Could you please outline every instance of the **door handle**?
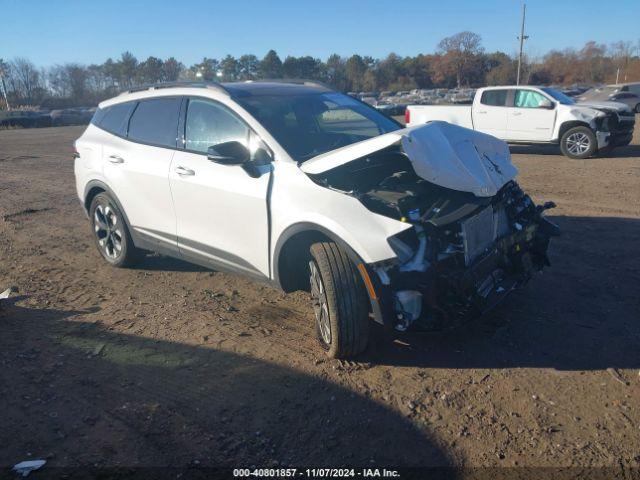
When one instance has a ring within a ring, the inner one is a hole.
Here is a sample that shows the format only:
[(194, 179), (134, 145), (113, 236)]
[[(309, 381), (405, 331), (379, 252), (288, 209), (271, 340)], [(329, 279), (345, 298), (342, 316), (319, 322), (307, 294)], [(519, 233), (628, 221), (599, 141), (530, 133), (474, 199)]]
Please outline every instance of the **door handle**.
[(181, 166), (177, 166), (179, 167), (176, 167), (175, 171), (178, 175), (185, 176), (191, 176), (195, 175), (195, 171), (191, 169)]
[(488, 112), (486, 111), (479, 111), (476, 113), (481, 114), (485, 114)]
[(518, 116), (522, 115), (522, 112), (513, 112), (512, 115), (514, 116)]
[(108, 157), (108, 161), (111, 163), (116, 164), (120, 164), (124, 163), (124, 159), (121, 157), (117, 155), (111, 155)]

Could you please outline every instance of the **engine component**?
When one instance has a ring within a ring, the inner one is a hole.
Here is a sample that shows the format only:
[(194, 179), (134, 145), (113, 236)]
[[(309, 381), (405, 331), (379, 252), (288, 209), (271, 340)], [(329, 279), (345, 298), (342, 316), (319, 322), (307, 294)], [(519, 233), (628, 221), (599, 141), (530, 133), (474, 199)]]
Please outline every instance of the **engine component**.
[[(412, 271), (425, 272), (429, 265), (425, 258), (427, 243), (427, 236), (425, 230), (419, 223), (414, 226), (418, 240), (418, 247), (412, 259), (400, 267), (400, 271), (407, 272)], [(409, 212), (409, 218), (413, 221), (419, 221), (420, 217), (420, 210), (416, 209)]]
[(398, 321), (395, 328), (399, 331), (406, 331), (413, 322), (419, 318), (422, 312), (422, 295), (420, 292), (411, 290), (403, 290), (395, 293), (395, 308)]
[(463, 238), (465, 251), (465, 264), (469, 265), (492, 244), (495, 239), (495, 230), (493, 208), (487, 207), (475, 215), (461, 222), (461, 230)]

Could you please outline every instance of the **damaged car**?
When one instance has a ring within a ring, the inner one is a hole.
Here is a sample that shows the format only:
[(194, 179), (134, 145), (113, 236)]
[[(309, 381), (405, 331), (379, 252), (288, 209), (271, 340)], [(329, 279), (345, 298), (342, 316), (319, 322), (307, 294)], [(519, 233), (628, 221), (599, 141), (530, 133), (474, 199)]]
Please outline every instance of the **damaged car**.
[(441, 121), (405, 128), (364, 103), (311, 81), (253, 82), (236, 83), (176, 83), (139, 87), (100, 104), (88, 128), (74, 145), (77, 193), (88, 217), (96, 247), (108, 264), (118, 267), (134, 265), (145, 251), (157, 252), (218, 270), (236, 272), (287, 291), (308, 290), (319, 343), (331, 358), (355, 356), (366, 348), (372, 321), (392, 332), (430, 331), (454, 327), (485, 313), (549, 264), (546, 250), (559, 229), (543, 215), (553, 204), (536, 205), (518, 185), (506, 143), (491, 136)]
[(445, 121), (495, 136), (511, 144), (538, 145), (543, 144), (559, 146), (562, 153), (572, 159), (586, 159), (598, 154), (606, 153), (617, 147), (628, 145), (632, 140), (635, 123), (634, 111), (623, 103), (608, 101), (593, 101), (576, 103), (573, 99), (553, 88), (522, 85), (512, 86), (485, 87), (477, 90), (472, 105), (409, 105), (405, 113), (405, 121), (408, 126), (423, 124), (432, 121)]

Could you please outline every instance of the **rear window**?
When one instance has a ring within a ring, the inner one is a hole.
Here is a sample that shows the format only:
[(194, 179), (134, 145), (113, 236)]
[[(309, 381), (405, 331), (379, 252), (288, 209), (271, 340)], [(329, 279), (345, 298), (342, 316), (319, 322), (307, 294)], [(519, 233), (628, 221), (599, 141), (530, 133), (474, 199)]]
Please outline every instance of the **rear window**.
[(156, 99), (141, 101), (136, 108), (129, 122), (128, 139), (154, 145), (176, 148), (176, 144), (179, 112), (181, 102), (181, 98), (158, 98)]
[(480, 100), (482, 104), (492, 106), (506, 106), (506, 103), (508, 90), (487, 90), (482, 93), (481, 100)]
[(126, 126), (129, 116), (135, 105), (135, 102), (126, 102), (103, 108), (99, 108), (94, 115), (91, 122), (97, 126), (111, 133), (123, 136), (126, 132)]

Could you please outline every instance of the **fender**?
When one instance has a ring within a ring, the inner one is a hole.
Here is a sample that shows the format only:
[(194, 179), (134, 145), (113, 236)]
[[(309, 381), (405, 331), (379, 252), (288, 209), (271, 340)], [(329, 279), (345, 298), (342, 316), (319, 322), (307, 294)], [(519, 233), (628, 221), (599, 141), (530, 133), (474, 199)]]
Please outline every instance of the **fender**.
[(89, 215), (89, 207), (87, 204), (87, 199), (89, 194), (91, 190), (95, 188), (99, 188), (105, 191), (109, 194), (124, 217), (126, 224), (131, 232), (130, 224), (126, 212), (123, 207), (117, 196), (113, 191), (107, 184), (100, 180), (94, 180), (96, 179), (89, 181), (85, 187), (82, 204), (86, 214)]
[(589, 123), (585, 121), (581, 120), (566, 120), (559, 124), (558, 133), (556, 137), (557, 142), (559, 142), (566, 131), (572, 128), (580, 126), (586, 127), (592, 129), (595, 133), (595, 128)]
[(382, 325), (387, 329), (393, 328), (389, 320), (393, 317), (393, 302), (389, 300), (391, 297), (386, 286), (382, 285), (376, 276), (370, 274), (372, 273), (361, 257), (346, 241), (327, 228), (311, 222), (300, 222), (291, 225), (285, 229), (278, 239), (274, 252), (272, 265), (274, 266), (273, 279), (272, 281), (274, 285), (283, 290), (280, 280), (279, 269), (279, 258), (282, 248), (286, 242), (296, 234), (304, 232), (317, 232), (325, 236), (336, 243), (344, 250), (351, 261), (357, 266), (366, 285), (367, 279), (371, 286), (366, 288), (367, 293), (374, 319), (378, 323)]
[(122, 214), (124, 218), (125, 223), (135, 246), (142, 248), (143, 241), (134, 229), (131, 228), (131, 224), (123, 207), (117, 196), (109, 186), (105, 183), (103, 181), (94, 179), (88, 182), (84, 191), (82, 205), (86, 215), (88, 218), (90, 214), (89, 209), (90, 205), (87, 205), (87, 199), (90, 192), (93, 188), (99, 188), (108, 193), (115, 203), (117, 207)]
[(325, 227), (311, 222), (299, 222), (291, 225), (286, 228), (279, 237), (276, 243), (272, 259), (273, 271), (273, 279), (276, 284), (280, 286), (279, 263), (279, 259), (282, 248), (286, 242), (296, 234), (306, 232), (317, 232), (327, 237), (339, 245), (344, 249), (348, 256), (355, 264), (364, 263), (362, 259), (350, 245), (336, 234)]

